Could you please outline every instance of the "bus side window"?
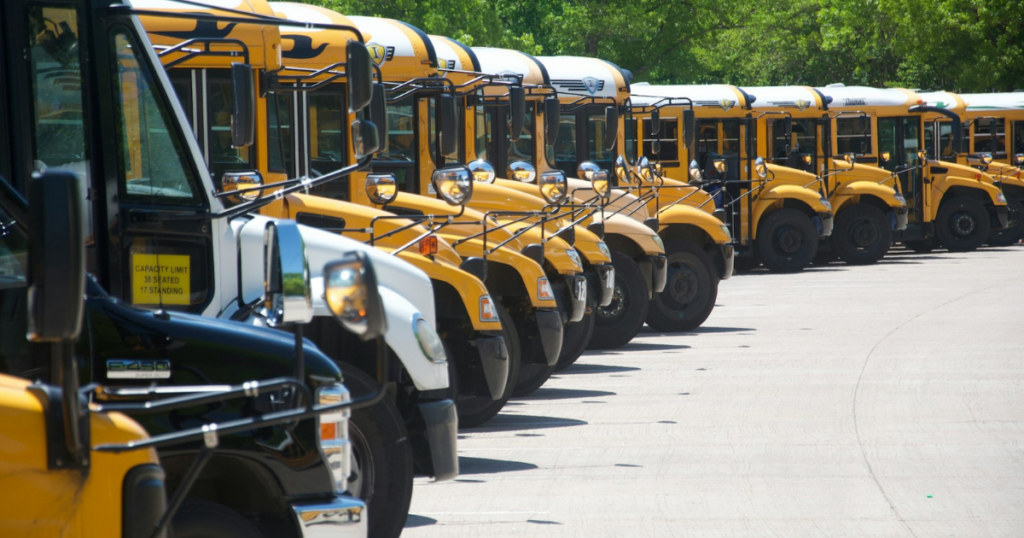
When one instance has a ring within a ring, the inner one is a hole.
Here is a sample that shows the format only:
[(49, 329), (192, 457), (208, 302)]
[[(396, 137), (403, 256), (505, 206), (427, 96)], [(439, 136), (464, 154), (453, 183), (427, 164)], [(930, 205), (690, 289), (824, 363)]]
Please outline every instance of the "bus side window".
[[(31, 356), (25, 336), (28, 330), (27, 289), (27, 272), (28, 240), (26, 232), (13, 217), (0, 204), (0, 373), (28, 377), (35, 377), (36, 373), (31, 361)], [(14, 190), (5, 184), (2, 188)]]

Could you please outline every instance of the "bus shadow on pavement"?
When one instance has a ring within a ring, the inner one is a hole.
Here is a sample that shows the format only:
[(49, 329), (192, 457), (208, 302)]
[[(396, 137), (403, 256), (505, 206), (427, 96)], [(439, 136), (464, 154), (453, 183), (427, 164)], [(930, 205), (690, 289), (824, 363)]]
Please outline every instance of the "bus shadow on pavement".
[(515, 461), (459, 456), (459, 476), (474, 475), (495, 474), (509, 472), (523, 471), (537, 469), (537, 465), (530, 463)]
[(433, 525), (437, 523), (437, 520), (429, 517), (421, 516), (409, 513), (404, 528), (408, 528), (423, 527)]
[(472, 432), (509, 432), (569, 427), (585, 425), (589, 423), (582, 420), (553, 417), (500, 413), (485, 424), (474, 428), (466, 428), (465, 431)]
[[(642, 368), (635, 367), (595, 364), (590, 364), (578, 362), (558, 373), (558, 375), (573, 374), (613, 374), (638, 371)], [(601, 352), (588, 351), (582, 356), (597, 356)]]
[(595, 398), (618, 395), (617, 393), (608, 391), (557, 388), (541, 387), (530, 395), (520, 398), (515, 398), (522, 400), (559, 400), (570, 399)]

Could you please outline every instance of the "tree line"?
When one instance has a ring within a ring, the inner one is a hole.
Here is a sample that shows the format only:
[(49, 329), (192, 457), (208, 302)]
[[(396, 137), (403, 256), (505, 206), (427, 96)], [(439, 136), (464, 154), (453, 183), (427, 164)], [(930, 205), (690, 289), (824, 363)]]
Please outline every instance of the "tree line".
[(658, 83), (725, 83), (741, 85), (803, 84), (817, 86), (836, 83), (968, 92), (1007, 91), (1024, 88), (1024, 0), (647, 0), (303, 0), (347, 14), (388, 17), (403, 20), (429, 33), (453, 37), (468, 45), (512, 48), (536, 55), (581, 55), (603, 58), (633, 72), (635, 81)]

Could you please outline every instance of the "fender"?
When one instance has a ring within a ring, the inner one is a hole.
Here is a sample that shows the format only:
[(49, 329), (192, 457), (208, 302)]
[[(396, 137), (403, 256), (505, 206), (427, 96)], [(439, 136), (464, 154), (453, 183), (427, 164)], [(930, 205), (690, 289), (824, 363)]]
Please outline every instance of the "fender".
[[(333, 316), (323, 299), (324, 291), (322, 272), (326, 264), (353, 250), (364, 251), (370, 258), (376, 272), (387, 319), (386, 342), (396, 353), (419, 390), (443, 389), (448, 387), (447, 365), (431, 363), (419, 348), (413, 329), (412, 318), (417, 312), (436, 328), (433, 291), (428, 275), (405, 262), (372, 247), (332, 233), (300, 225), (308, 257), (313, 292), (314, 314), (318, 316)], [(256, 216), (247, 221), (238, 220), (239, 255), (246, 260), (263, 260), (263, 230), (271, 218)], [(242, 299), (248, 304), (262, 296), (263, 280), (263, 264), (246, 263), (240, 268)]]
[[(469, 316), (469, 320), (476, 331), (501, 331), (501, 325), (499, 321), (481, 322), (480, 299), (490, 294), (482, 282), (471, 274), (463, 270), (435, 260), (431, 260), (417, 253), (409, 251), (404, 251), (398, 255), (405, 261), (428, 274), (431, 278), (450, 284), (458, 293)], [(386, 252), (391, 249), (381, 248)]]
[(695, 226), (703, 231), (716, 243), (720, 245), (729, 243), (733, 240), (724, 227), (724, 222), (702, 210), (682, 202), (662, 210), (659, 216), (660, 230), (663, 235), (672, 226), (689, 225)]
[(998, 161), (994, 161), (987, 166), (987, 173), (992, 176), (994, 181), (1001, 182), (1002, 186), (1013, 186), (1024, 190), (1024, 172), (1019, 168)]
[(1005, 198), (1000, 199), (1003, 195), (1001, 190), (993, 184), (987, 182), (960, 176), (946, 175), (936, 175), (932, 177), (931, 190), (932, 202), (930, 206), (931, 211), (929, 217), (931, 220), (935, 220), (945, 194), (950, 188), (959, 187), (980, 190), (984, 192), (988, 200), (995, 206), (1006, 206)]
[[(622, 214), (607, 216), (604, 221), (605, 233), (620, 235), (635, 243), (638, 248), (647, 255), (661, 255), (665, 253), (663, 247), (654, 239), (659, 235), (640, 221)], [(600, 213), (595, 213), (595, 222), (601, 222)]]
[[(664, 207), (678, 200), (685, 198), (679, 205), (685, 204), (694, 207), (712, 216), (717, 205), (712, 201), (712, 196), (706, 191), (683, 182), (668, 178), (664, 178), (662, 186), (659, 192), (659, 201), (658, 206)], [(649, 210), (653, 213), (656, 210), (654, 201), (652, 201), (648, 203)]]
[(601, 248), (599, 244), (603, 242), (597, 235), (581, 226), (575, 226), (576, 239), (574, 247), (583, 258), (585, 260), (592, 265), (602, 265), (611, 263), (611, 258)]
[[(761, 193), (753, 204), (753, 222), (759, 223), (762, 217), (774, 206), (781, 209), (781, 204), (788, 199), (794, 199), (805, 203), (816, 213), (832, 213), (831, 208), (824, 205), (820, 194), (808, 188), (792, 184), (777, 184), (773, 181), (768, 183), (767, 189)], [(752, 239), (756, 239), (759, 226), (755, 226), (754, 233)]]
[(834, 213), (839, 211), (843, 207), (862, 196), (874, 196), (882, 200), (892, 209), (899, 209), (906, 208), (905, 201), (896, 198), (896, 191), (888, 185), (880, 185), (874, 181), (855, 179), (848, 183), (839, 182), (831, 195)]
[[(527, 290), (533, 308), (542, 308), (551, 309), (557, 307), (555, 298), (541, 299), (538, 294), (538, 279), (547, 278), (542, 268), (532, 259), (512, 249), (504, 248), (495, 251), (487, 256), (489, 262), (505, 265), (513, 268), (522, 279), (523, 286)], [(475, 238), (459, 244), (456, 249), (464, 258), (477, 257), (483, 257), (483, 243), (481, 239)], [(493, 243), (489, 242), (489, 248), (493, 247)]]

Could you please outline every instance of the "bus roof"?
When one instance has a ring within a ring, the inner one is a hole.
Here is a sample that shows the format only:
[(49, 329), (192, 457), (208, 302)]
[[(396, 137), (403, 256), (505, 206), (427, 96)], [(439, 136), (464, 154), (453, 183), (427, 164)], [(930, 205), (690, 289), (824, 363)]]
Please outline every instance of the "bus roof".
[(655, 104), (659, 100), (666, 98), (689, 99), (695, 107), (718, 107), (727, 111), (737, 106), (742, 108), (751, 105), (747, 101), (747, 97), (737, 86), (721, 84), (701, 85), (652, 85), (645, 83), (633, 84), (631, 102), (635, 105), (642, 106)]
[(437, 75), (438, 58), (432, 42), (423, 31), (404, 22), (391, 19), (359, 16), (348, 17), (363, 34), (372, 57), (380, 67), (385, 80), (394, 81), (403, 81), (415, 78)]
[(829, 109), (855, 109), (861, 107), (901, 107), (904, 113), (910, 106), (924, 104), (924, 100), (913, 91), (904, 89), (884, 89), (861, 86), (828, 86), (816, 88), (827, 97), (832, 97)]
[(966, 104), (962, 96), (955, 93), (944, 91), (937, 91), (935, 92), (918, 92), (918, 96), (925, 101), (927, 105), (954, 111), (958, 114), (962, 114), (966, 109)]
[(753, 98), (752, 108), (765, 110), (772, 109), (789, 109), (794, 108), (802, 112), (807, 109), (823, 109), (827, 103), (823, 103), (822, 95), (813, 88), (808, 86), (793, 85), (779, 86), (741, 87), (741, 89)]
[[(196, 0), (211, 6), (207, 11), (195, 6), (166, 0), (132, 0), (132, 8), (169, 12), (178, 12), (184, 14), (186, 18), (140, 17), (143, 26), (158, 51), (161, 46), (174, 46), (190, 39), (211, 38), (225, 38), (236, 39), (244, 43), (249, 52), (249, 63), (255, 67), (274, 70), (280, 67), (280, 57), (276, 48), (279, 32), (276, 26), (258, 24), (220, 23), (187, 18), (188, 13), (199, 13), (237, 17), (234, 13), (218, 11), (218, 7), (273, 16), (274, 12), (266, 0)], [(236, 57), (200, 55), (184, 63), (185, 67), (230, 67), (231, 63), (241, 61)], [(238, 45), (211, 45), (211, 51), (239, 51)], [(174, 53), (166, 61), (182, 56)], [(194, 49), (203, 49), (200, 44)]]
[(473, 49), (480, 61), (480, 66), (482, 71), (490, 74), (501, 75), (511, 74), (516, 75), (522, 75), (524, 84), (543, 85), (551, 83), (546, 67), (537, 58), (522, 52), (510, 49), (483, 47), (474, 47)]
[[(346, 50), (347, 40), (356, 38), (354, 33), (344, 32), (339, 35), (339, 31), (293, 26), (281, 27), (282, 59), (284, 66), (302, 67), (318, 69), (346, 60)], [(278, 17), (299, 22), (308, 22), (351, 26), (355, 26), (353, 22), (342, 14), (317, 6), (287, 2), (271, 2), (271, 6)]]
[(450, 70), (481, 72), (480, 63), (474, 51), (459, 41), (444, 36), (428, 35), (429, 38), (435, 50), (438, 60), (438, 65), (441, 71)]
[(1019, 110), (1024, 109), (1024, 92), (1007, 92), (1005, 93), (991, 93), (959, 94), (967, 104), (967, 111), (1002, 110)]
[(609, 62), (595, 58), (566, 56), (542, 56), (536, 58), (545, 68), (550, 77), (550, 83), (559, 93), (574, 97), (588, 97), (609, 98), (623, 101), (628, 98), (629, 84), (622, 70)]

